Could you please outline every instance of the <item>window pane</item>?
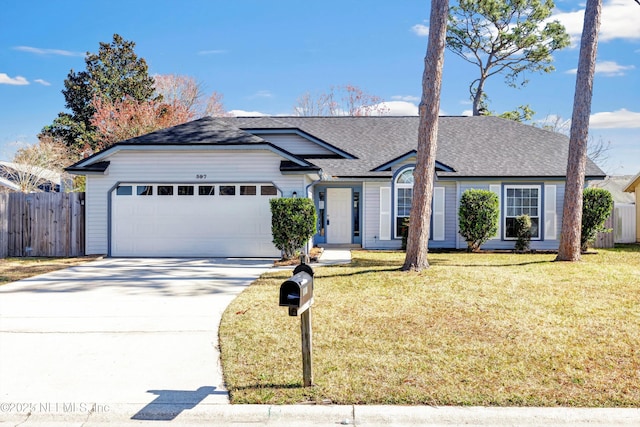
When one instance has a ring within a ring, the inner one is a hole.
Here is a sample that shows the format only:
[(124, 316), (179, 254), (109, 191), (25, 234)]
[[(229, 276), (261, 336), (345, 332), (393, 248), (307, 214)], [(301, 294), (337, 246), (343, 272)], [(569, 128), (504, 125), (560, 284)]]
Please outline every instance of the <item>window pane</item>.
[(407, 169), (399, 175), (396, 182), (400, 184), (413, 184), (414, 182), (414, 177), (413, 175), (414, 169)]
[(413, 188), (399, 188), (398, 191), (398, 200), (397, 198), (398, 209), (397, 211), (399, 216), (405, 217), (409, 215), (411, 209)]
[(266, 196), (276, 196), (277, 194), (277, 188), (274, 186), (268, 186), (264, 185), (262, 186), (261, 187), (261, 195)]
[(406, 226), (405, 221), (408, 219), (405, 217), (397, 217), (396, 220), (396, 235), (400, 238), (405, 230)]
[(539, 238), (539, 229), (538, 225), (540, 221), (539, 202), (540, 188), (531, 188), (526, 187), (524, 188), (506, 188), (506, 197), (505, 238), (516, 238), (515, 229), (515, 221), (516, 217), (527, 214), (531, 219), (532, 223), (532, 238)]
[(219, 194), (222, 196), (231, 195), (235, 195), (236, 193), (236, 187), (234, 186), (230, 186), (226, 185), (228, 186), (220, 186), (219, 190)]
[(202, 196), (203, 195), (215, 195), (215, 186), (204, 185), (200, 185), (202, 186), (199, 186), (199, 190), (198, 194)]
[(118, 186), (116, 192), (117, 195), (132, 195), (132, 186)]
[(138, 195), (142, 195), (147, 196), (153, 195), (153, 187), (151, 186), (137, 186), (136, 190), (136, 194)]
[(178, 195), (194, 195), (194, 186), (178, 186)]
[(518, 236), (516, 236), (515, 227), (515, 219), (514, 217), (506, 218), (506, 224), (505, 237), (510, 238), (514, 238)]
[(531, 218), (531, 224), (532, 222), (531, 230), (531, 234), (532, 238), (539, 238), (539, 218)]
[(158, 188), (158, 195), (162, 196), (173, 195), (173, 186), (171, 185), (159, 185)]
[(242, 185), (240, 187), (240, 195), (256, 195), (256, 186), (252, 186)]

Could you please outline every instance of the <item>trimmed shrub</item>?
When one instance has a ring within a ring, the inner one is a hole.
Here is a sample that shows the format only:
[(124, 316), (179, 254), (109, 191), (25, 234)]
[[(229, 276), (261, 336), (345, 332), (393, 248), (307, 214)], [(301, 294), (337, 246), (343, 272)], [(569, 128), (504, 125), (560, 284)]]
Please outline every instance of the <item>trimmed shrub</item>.
[(460, 234), (466, 240), (468, 247), (468, 251), (475, 251), (479, 250), (480, 246), (495, 235), (498, 229), (499, 213), (499, 200), (496, 194), (487, 190), (469, 189), (462, 194), (459, 211), (459, 220)]
[(613, 207), (613, 199), (611, 194), (608, 190), (600, 188), (586, 188), (583, 192), (583, 204), (581, 234), (581, 249), (583, 252), (587, 250), (589, 244), (595, 241), (598, 232), (611, 232), (612, 230), (604, 227), (604, 224), (611, 214)]
[(306, 242), (316, 233), (316, 229), (317, 215), (313, 201), (306, 198), (274, 198), (270, 200), (270, 205), (272, 217), (272, 232), (274, 245), (283, 252), (284, 259), (290, 259), (297, 255)]
[(530, 248), (531, 234), (531, 228), (532, 224), (531, 219), (528, 215), (524, 214), (516, 217), (515, 222), (515, 231), (517, 239), (515, 245), (515, 251), (526, 251)]

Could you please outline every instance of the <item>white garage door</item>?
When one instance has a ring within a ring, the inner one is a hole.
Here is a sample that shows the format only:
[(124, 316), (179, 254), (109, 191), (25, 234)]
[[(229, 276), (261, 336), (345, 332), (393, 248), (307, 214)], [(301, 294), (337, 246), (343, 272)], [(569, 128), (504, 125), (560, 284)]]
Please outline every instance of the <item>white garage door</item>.
[(269, 198), (278, 197), (276, 188), (270, 184), (121, 184), (112, 194), (111, 233), (111, 256), (202, 257), (276, 257), (281, 255), (272, 242)]

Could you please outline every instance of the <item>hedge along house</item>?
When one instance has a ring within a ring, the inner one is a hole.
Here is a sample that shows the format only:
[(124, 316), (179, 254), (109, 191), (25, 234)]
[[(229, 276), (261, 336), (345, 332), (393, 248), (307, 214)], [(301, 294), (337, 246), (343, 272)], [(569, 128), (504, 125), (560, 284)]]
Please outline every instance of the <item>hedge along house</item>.
[[(318, 212), (318, 231), (311, 243), (319, 245), (349, 245), (370, 249), (396, 249), (401, 247), (401, 224), (411, 210), (419, 117), (280, 117), (212, 118), (208, 117), (118, 143), (66, 169), (70, 172), (86, 176), (86, 253), (116, 256), (203, 256), (274, 257), (280, 254), (271, 242), (269, 199), (275, 197), (312, 197)], [(458, 232), (458, 206), (462, 192), (473, 187), (493, 191), (500, 197), (501, 212), (499, 233), (483, 246), (487, 249), (512, 249), (515, 243), (513, 224), (518, 215), (527, 214), (533, 219), (532, 249), (558, 249), (569, 139), (562, 135), (499, 117), (440, 117), (430, 248), (466, 248), (466, 244)], [(604, 173), (589, 160), (586, 169), (587, 180), (604, 178)]]

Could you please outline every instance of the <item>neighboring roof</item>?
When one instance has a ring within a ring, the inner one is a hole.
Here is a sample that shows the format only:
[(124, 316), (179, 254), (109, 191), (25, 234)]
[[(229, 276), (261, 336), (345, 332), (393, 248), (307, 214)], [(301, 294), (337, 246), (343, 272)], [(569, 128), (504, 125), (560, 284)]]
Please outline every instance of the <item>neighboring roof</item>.
[(630, 180), (628, 184), (624, 189), (625, 192), (634, 192), (637, 186), (640, 185), (640, 173), (637, 174), (639, 175), (637, 175)]
[(625, 191), (626, 185), (630, 182), (631, 176), (626, 175), (624, 176), (607, 176), (603, 181), (592, 181), (589, 186), (593, 187), (602, 188), (608, 190), (612, 195), (614, 202), (618, 203), (631, 204), (635, 202), (635, 196)]
[(19, 191), (20, 189), (20, 187), (16, 184), (0, 176), (0, 187), (5, 187), (13, 191)]
[(4, 161), (0, 161), (0, 170), (6, 170), (5, 176), (10, 182), (13, 174), (28, 174), (43, 180), (56, 184), (61, 184), (61, 174), (57, 172), (37, 166)]
[[(494, 116), (456, 117), (443, 116), (439, 118), (437, 161), (454, 170), (450, 172), (438, 172), (439, 177), (549, 177), (560, 178), (565, 176), (568, 156), (568, 138), (564, 135)], [(301, 117), (232, 117), (219, 119), (249, 132), (254, 129), (283, 128), (287, 127), (299, 129), (357, 157), (355, 160), (339, 159), (311, 159), (329, 175), (339, 177), (378, 177), (390, 176), (391, 171), (380, 171), (379, 168), (417, 148), (419, 117), (370, 116), (362, 117)], [(605, 174), (590, 159), (587, 163), (586, 174), (588, 178), (604, 178)]]

